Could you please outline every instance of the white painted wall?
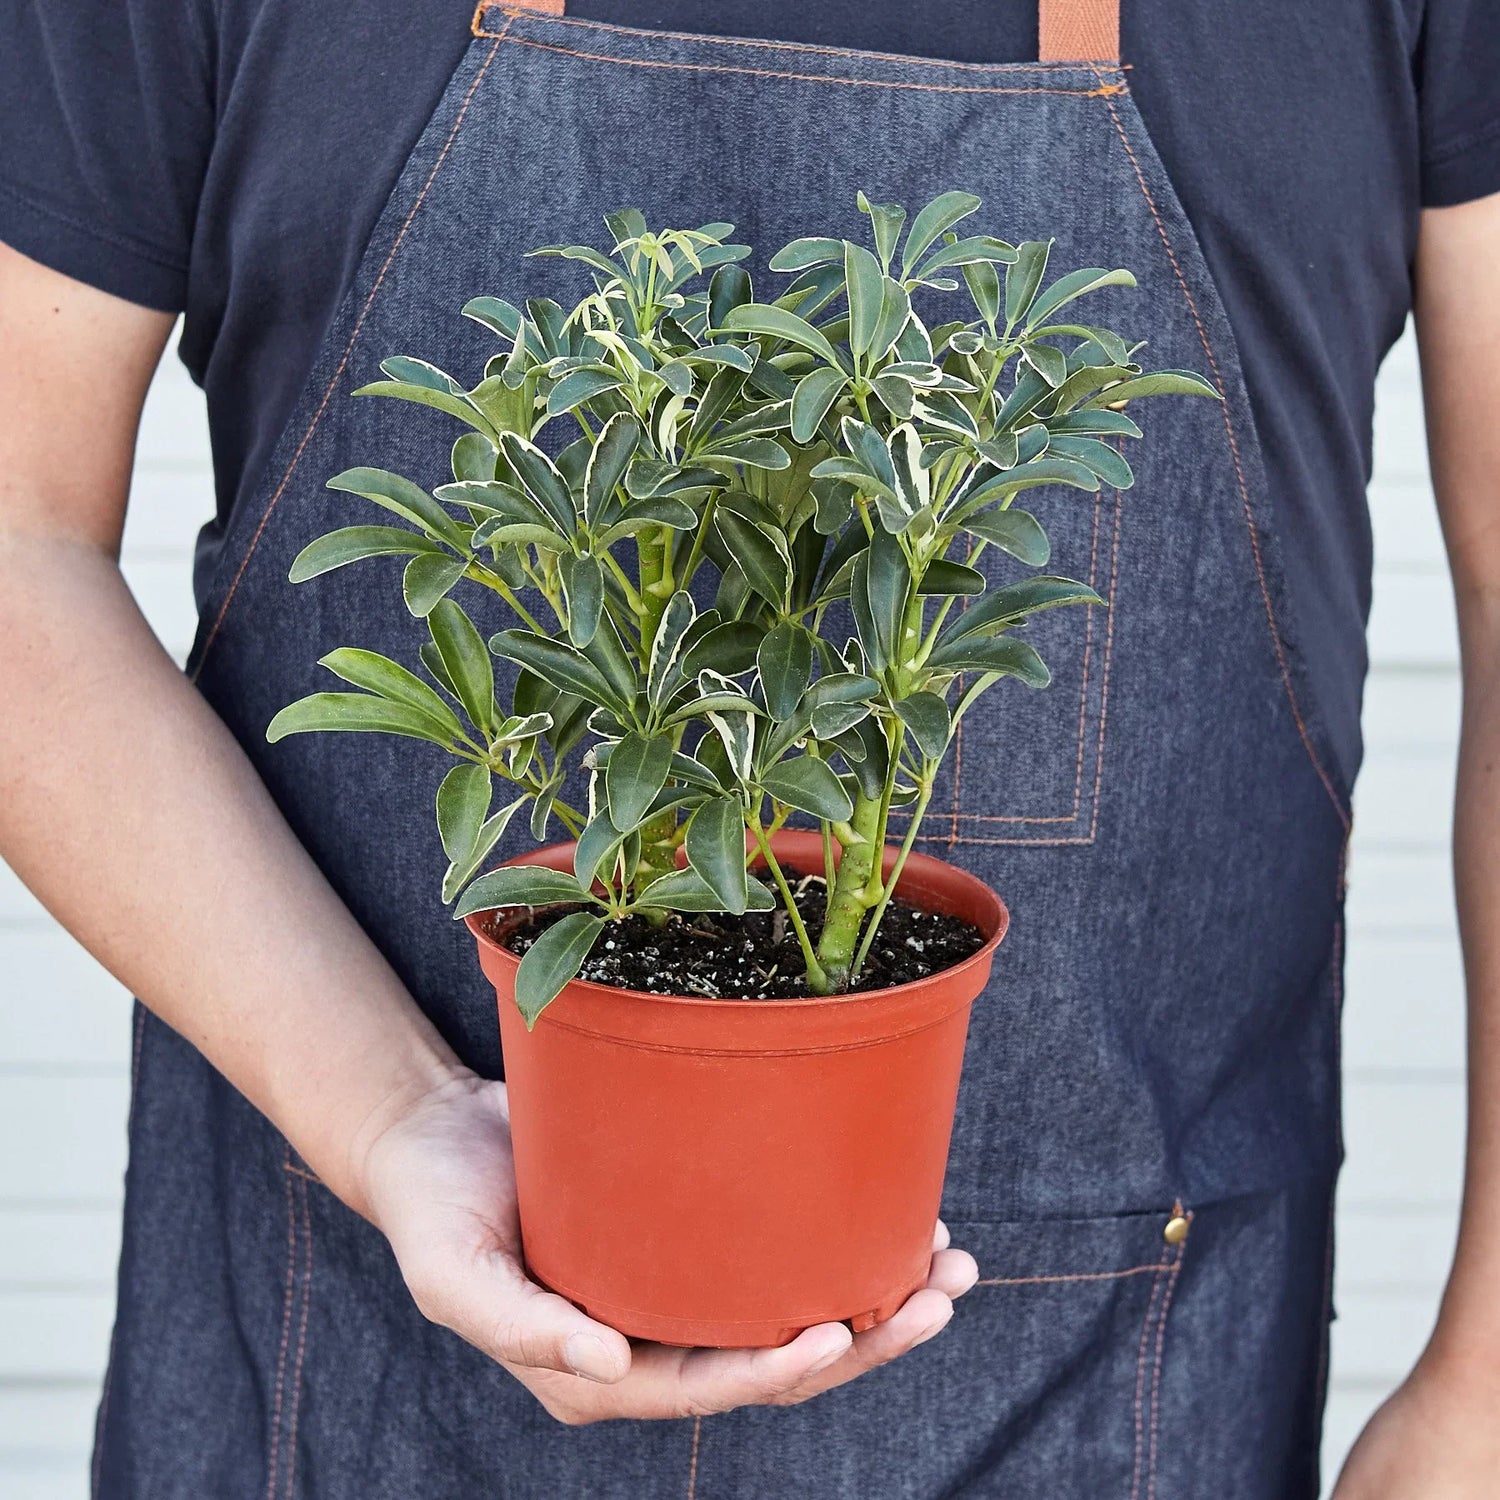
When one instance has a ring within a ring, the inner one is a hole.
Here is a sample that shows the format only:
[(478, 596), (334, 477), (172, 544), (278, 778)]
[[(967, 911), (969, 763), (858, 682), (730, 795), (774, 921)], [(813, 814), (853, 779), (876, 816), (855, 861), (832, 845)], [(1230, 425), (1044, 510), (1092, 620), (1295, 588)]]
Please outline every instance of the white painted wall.
[[(1454, 1232), (1462, 1143), (1462, 998), (1446, 849), (1456, 732), (1455, 628), (1428, 484), (1415, 356), (1409, 338), (1392, 356), (1381, 379), (1374, 487), (1378, 573), (1367, 725), (1369, 756), (1359, 791), (1352, 861), (1346, 1045), (1348, 1165), (1340, 1201), (1338, 1307), (1326, 1452), (1332, 1472), (1363, 1421), (1415, 1357), (1429, 1329)], [(0, 863), (0, 1492), (10, 1500), (81, 1500), (86, 1493), (93, 1409), (107, 1349), (123, 1163), (129, 1042), (127, 996), (48, 917)], [(189, 581), (191, 538), (213, 502), (201, 397), (169, 355), (148, 401), (124, 552), (126, 573), (158, 633), (180, 660), (191, 641), (194, 622)]]

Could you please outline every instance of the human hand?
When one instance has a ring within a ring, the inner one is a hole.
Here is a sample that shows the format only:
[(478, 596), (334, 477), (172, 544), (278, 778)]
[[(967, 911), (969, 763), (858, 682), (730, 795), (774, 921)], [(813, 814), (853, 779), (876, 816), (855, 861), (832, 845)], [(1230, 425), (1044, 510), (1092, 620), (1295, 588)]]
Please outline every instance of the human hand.
[(1430, 1348), (1409, 1377), (1372, 1417), (1348, 1457), (1331, 1500), (1491, 1500), (1500, 1471), (1500, 1428), (1494, 1420), (1500, 1397), (1500, 1371), (1490, 1362), (1470, 1361)]
[(971, 1255), (949, 1247), (946, 1227), (936, 1225), (930, 1280), (886, 1322), (855, 1336), (842, 1323), (818, 1324), (781, 1348), (748, 1350), (686, 1349), (628, 1339), (527, 1278), (523, 1268), (505, 1085), (458, 1074), (405, 1111), (364, 1149), (357, 1171), (370, 1216), (390, 1241), (412, 1295), (424, 1316), (454, 1331), (501, 1364), (532, 1392), (552, 1416), (571, 1426), (615, 1418), (676, 1418), (724, 1412), (743, 1405), (793, 1405), (888, 1362), (939, 1332), (951, 1317), (953, 1300), (973, 1286), (979, 1272)]

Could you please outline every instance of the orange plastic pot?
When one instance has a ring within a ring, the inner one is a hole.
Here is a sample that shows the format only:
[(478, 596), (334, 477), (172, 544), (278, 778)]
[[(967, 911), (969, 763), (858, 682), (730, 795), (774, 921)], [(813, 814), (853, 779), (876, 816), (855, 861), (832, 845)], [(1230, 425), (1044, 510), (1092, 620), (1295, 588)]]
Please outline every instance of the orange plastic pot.
[[(762, 1347), (782, 1344), (815, 1323), (847, 1319), (859, 1331), (887, 1318), (926, 1280), (948, 1151), (970, 1008), (986, 983), (1009, 916), (999, 897), (976, 878), (931, 857), (912, 854), (902, 874), (900, 894), (920, 907), (966, 918), (984, 932), (984, 947), (963, 963), (919, 982), (867, 993), (781, 1001), (665, 997), (575, 980), (528, 1031), (512, 997), (518, 958), (503, 945), (507, 922), (469, 916), (484, 971), (497, 989), (525, 1257), (533, 1277), (626, 1335), (686, 1346)], [(774, 840), (778, 858), (795, 869), (822, 869), (822, 844), (817, 834), (783, 832)], [(571, 870), (573, 846), (561, 844), (514, 861)]]

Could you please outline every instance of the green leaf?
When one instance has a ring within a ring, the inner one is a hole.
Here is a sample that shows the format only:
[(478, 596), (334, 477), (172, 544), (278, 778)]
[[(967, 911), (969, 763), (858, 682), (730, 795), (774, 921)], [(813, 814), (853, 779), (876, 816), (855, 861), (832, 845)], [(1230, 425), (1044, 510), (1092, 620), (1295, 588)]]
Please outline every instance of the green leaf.
[(443, 599), (436, 604), (427, 617), (430, 634), (467, 713), (474, 724), (488, 735), (497, 716), (494, 694), (493, 666), (482, 638), (462, 608), (450, 599)]
[(379, 526), (354, 526), (333, 531), (317, 538), (302, 549), (291, 566), (289, 578), (292, 583), (299, 583), (370, 556), (387, 555), (447, 554), (425, 535), (402, 528)]
[(762, 437), (749, 437), (733, 441), (713, 444), (711, 450), (705, 450), (702, 456), (724, 460), (771, 471), (783, 470), (790, 467), (791, 459), (782, 446), (773, 439)]
[(431, 687), (398, 663), (377, 653), (357, 648), (337, 648), (320, 659), (319, 664), (343, 680), (394, 702), (403, 703), (429, 717), (452, 740), (462, 736), (462, 726), (450, 707)]
[(1088, 409), (1047, 418), (1046, 425), (1053, 434), (1075, 434), (1139, 438), (1143, 435), (1137, 424), (1123, 412), (1115, 412), (1104, 409)]
[(804, 270), (810, 267), (842, 259), (844, 252), (844, 241), (823, 237), (806, 237), (794, 240), (773, 255), (769, 262), (769, 269), (778, 272), (791, 272)]
[(568, 633), (572, 643), (580, 647), (586, 646), (594, 639), (603, 610), (605, 594), (605, 579), (601, 564), (596, 557), (566, 554), (559, 558), (559, 576), (566, 596)]
[(1007, 328), (1013, 326), (1025, 317), (1037, 293), (1044, 275), (1051, 248), (1051, 241), (1026, 241), (1017, 247), (1017, 261), (1007, 268), (1005, 280), (1006, 284), (1005, 311)]
[(1050, 673), (1034, 648), (1015, 637), (1005, 636), (996, 638), (971, 638), (957, 641), (933, 654), (928, 663), (929, 668), (949, 672), (978, 672), (988, 675), (1017, 677), (1033, 688), (1045, 688), (1050, 681)]
[(1007, 243), (988, 235), (977, 235), (961, 239), (953, 238), (924, 261), (913, 274), (913, 279), (932, 285), (933, 272), (955, 266), (963, 267), (973, 264), (993, 263), (1012, 264), (1017, 258), (1017, 250)]
[(1018, 466), (985, 479), (974, 489), (961, 495), (953, 514), (966, 518), (985, 505), (1031, 487), (1052, 484), (1063, 484), (1093, 492), (1100, 488), (1098, 476), (1091, 470), (1073, 460), (1045, 457)]
[(963, 639), (1007, 628), (1044, 610), (1069, 605), (1101, 605), (1105, 603), (1094, 590), (1074, 580), (1044, 575), (1015, 582), (993, 590), (947, 625), (938, 637), (937, 648), (929, 658), (929, 665), (937, 665), (946, 647)]
[(853, 804), (845, 787), (833, 770), (823, 761), (807, 754), (778, 763), (759, 778), (761, 788), (774, 799), (824, 820), (846, 821), (852, 814)]
[(1213, 385), (1194, 372), (1183, 370), (1163, 370), (1144, 374), (1126, 379), (1105, 389), (1081, 404), (1083, 409), (1112, 405), (1120, 401), (1167, 394), (1197, 395), (1219, 399), (1219, 392)]
[(882, 306), (884, 279), (881, 266), (875, 255), (861, 246), (846, 241), (844, 249), (845, 274), (849, 309), (849, 343), (856, 360), (862, 360), (871, 347)]
[(907, 215), (905, 208), (898, 204), (873, 204), (864, 192), (860, 190), (855, 197), (859, 210), (871, 218), (876, 247), (883, 267), (888, 269)]
[(620, 412), (608, 418), (595, 440), (585, 472), (584, 486), (585, 514), (590, 524), (595, 524), (602, 518), (640, 441), (641, 429), (634, 416), (627, 412)]
[(452, 902), (496, 847), (510, 822), (528, 799), (521, 797), (503, 807), (483, 822), (473, 846), (465, 858), (450, 864), (442, 882), (441, 897), (444, 903)]
[(1049, 443), (1049, 453), (1081, 463), (1099, 477), (1104, 484), (1122, 490), (1132, 486), (1134, 478), (1130, 465), (1116, 449), (1096, 438), (1054, 434)]
[(950, 711), (944, 699), (935, 693), (922, 691), (892, 704), (896, 713), (910, 730), (924, 756), (931, 760), (939, 759), (947, 748), (952, 728)]
[(1050, 543), (1040, 522), (1030, 513), (1019, 510), (983, 510), (966, 518), (963, 524), (969, 532), (994, 544), (1026, 565), (1034, 567), (1044, 566), (1050, 558)]
[(813, 641), (807, 630), (799, 624), (788, 621), (778, 625), (763, 638), (757, 651), (757, 664), (768, 713), (773, 719), (784, 720), (793, 714), (810, 682), (813, 662)]
[(517, 434), (508, 432), (500, 437), (501, 450), (528, 494), (549, 514), (564, 534), (571, 535), (576, 527), (577, 516), (572, 495), (557, 468), (542, 450)]
[(993, 261), (981, 260), (962, 264), (961, 271), (979, 313), (989, 327), (993, 330), (999, 315), (1002, 296), (1000, 278)]
[[(671, 871), (655, 880), (642, 891), (634, 903), (637, 908), (659, 907), (683, 912), (717, 912), (727, 909), (713, 889), (695, 869), (688, 868)], [(757, 880), (751, 879), (747, 881), (747, 909), (761, 911), (774, 910), (775, 902), (768, 889)]]
[[(905, 556), (896, 538), (881, 530), (877, 530), (868, 549), (856, 565), (854, 588), (863, 588), (868, 602), (869, 618), (874, 630), (873, 656), (884, 662), (895, 660), (900, 641), (911, 577)], [(871, 650), (872, 642), (865, 641), (866, 650)]]
[(974, 212), (981, 205), (981, 199), (971, 194), (953, 191), (945, 193), (930, 202), (918, 213), (911, 226), (902, 256), (902, 275), (904, 280), (927, 249), (949, 228)]
[(267, 742), (274, 743), (292, 734), (319, 731), (381, 732), (419, 739), (450, 748), (453, 737), (445, 735), (432, 718), (409, 705), (362, 693), (316, 693), (279, 710), (266, 730)]
[(686, 856), (692, 868), (701, 877), (723, 909), (734, 916), (745, 912), (748, 895), (745, 853), (745, 823), (741, 804), (735, 799), (716, 797), (702, 804), (692, 816), (685, 835)]
[(1037, 371), (1049, 385), (1055, 389), (1061, 385), (1068, 376), (1067, 360), (1062, 350), (1044, 343), (1027, 343), (1022, 346), (1022, 355), (1027, 364)]
[(426, 386), (398, 380), (383, 380), (367, 384), (353, 391), (354, 396), (379, 396), (404, 400), (434, 408), (463, 421), (493, 439), (496, 435), (494, 427), (466, 395), (456, 395)]
[(621, 714), (628, 713), (630, 707), (603, 672), (579, 651), (566, 643), (519, 629), (503, 631), (490, 639), (490, 649), (495, 654), (527, 668), (546, 680), (582, 697), (592, 704), (607, 706)]
[(820, 365), (798, 382), (791, 404), (791, 434), (797, 443), (810, 443), (835, 400), (848, 384), (848, 378), (842, 370)]
[(455, 920), (479, 911), (521, 906), (539, 907), (587, 900), (584, 890), (571, 874), (535, 865), (509, 865), (480, 877), (465, 892), (453, 914)]
[(618, 374), (605, 370), (580, 369), (569, 372), (554, 384), (546, 397), (546, 411), (548, 416), (556, 416), (572, 410), (606, 392), (619, 389), (624, 383)]
[(609, 756), (605, 777), (609, 815), (616, 828), (622, 833), (628, 833), (639, 825), (651, 804), (664, 785), (671, 768), (672, 744), (668, 737), (649, 737), (633, 731), (614, 746)]
[(468, 553), (467, 539), (463, 531), (437, 500), (408, 479), (387, 471), (364, 467), (347, 469), (327, 482), (327, 489), (357, 494), (417, 525), (424, 531), (462, 552)]
[(496, 460), (498, 451), (488, 438), (477, 432), (463, 433), (455, 440), (451, 455), (451, 467), (456, 481), (471, 481), (482, 482), (494, 480)]
[(711, 669), (725, 676), (736, 676), (755, 666), (760, 643), (765, 633), (761, 626), (745, 620), (733, 620), (714, 627), (693, 643), (683, 655), (680, 665), (682, 676), (695, 681), (702, 670)]
[(950, 559), (936, 559), (929, 564), (918, 585), (918, 592), (924, 595), (947, 596), (973, 596), (983, 593), (987, 582), (984, 574), (969, 566)]
[(1033, 302), (1027, 318), (1027, 328), (1034, 328), (1044, 323), (1064, 305), (1094, 290), (1108, 286), (1136, 286), (1136, 279), (1130, 271), (1122, 269), (1081, 268), (1061, 277)]
[(413, 557), (403, 572), (403, 595), (407, 608), (414, 617), (422, 618), (427, 616), (438, 601), (447, 595), (463, 575), (468, 565), (467, 559), (446, 554), (428, 553)]
[(492, 774), (487, 766), (471, 763), (461, 763), (450, 770), (441, 782), (436, 795), (436, 816), (442, 845), (451, 862), (457, 863), (465, 859), (473, 849), (489, 811), (492, 795)]
[(545, 930), (524, 955), (516, 975), (516, 1001), (529, 1029), (533, 1028), (540, 1014), (577, 975), (603, 929), (605, 917), (581, 911), (568, 914)]
[(776, 608), (784, 608), (791, 577), (791, 561), (783, 538), (778, 534), (722, 507), (714, 518), (714, 524), (725, 547), (737, 563), (751, 587)]
[(462, 315), (477, 321), (506, 340), (513, 340), (522, 322), (522, 316), (519, 309), (503, 299), (483, 296), (471, 299), (461, 308)]
[(614, 826), (606, 812), (599, 812), (584, 828), (576, 841), (574, 859), (574, 874), (580, 888), (591, 889), (607, 862), (612, 864), (614, 855), (625, 837)]
[(661, 707), (679, 675), (676, 670), (685, 639), (697, 619), (696, 607), (689, 593), (679, 589), (669, 599), (650, 649), (647, 677), (647, 696), (653, 707)]
[(831, 366), (843, 368), (836, 351), (825, 335), (797, 315), (777, 307), (761, 304), (747, 304), (730, 309), (721, 328), (727, 332), (741, 332), (770, 337), (795, 344), (820, 356)]

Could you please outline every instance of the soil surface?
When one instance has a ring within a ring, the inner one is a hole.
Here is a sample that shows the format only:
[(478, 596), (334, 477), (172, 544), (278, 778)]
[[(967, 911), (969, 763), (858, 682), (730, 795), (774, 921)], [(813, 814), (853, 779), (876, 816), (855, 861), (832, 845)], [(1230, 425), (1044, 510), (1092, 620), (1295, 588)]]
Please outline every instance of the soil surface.
[[(774, 910), (735, 917), (725, 914), (671, 915), (659, 926), (636, 914), (609, 924), (580, 972), (581, 978), (597, 983), (653, 993), (728, 999), (784, 999), (808, 997), (802, 953), (783, 905)], [(961, 963), (984, 945), (980, 930), (960, 918), (919, 909), (897, 898), (889, 904), (855, 990), (876, 990), (916, 981)], [(794, 876), (789, 872), (800, 913), (815, 943), (822, 926), (825, 884), (821, 876)], [(523, 955), (540, 934), (573, 907), (537, 910), (523, 926), (511, 929), (501, 940), (513, 952)], [(486, 926), (493, 936), (496, 920), (504, 921), (506, 913), (493, 913)]]

